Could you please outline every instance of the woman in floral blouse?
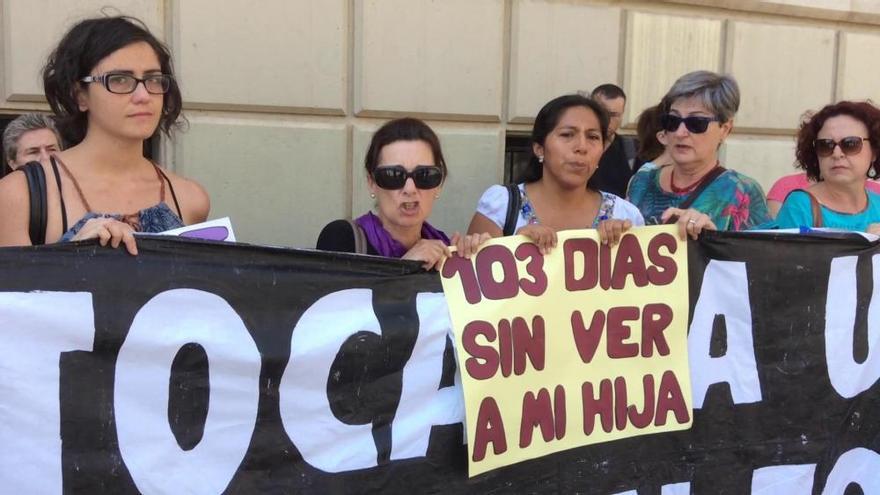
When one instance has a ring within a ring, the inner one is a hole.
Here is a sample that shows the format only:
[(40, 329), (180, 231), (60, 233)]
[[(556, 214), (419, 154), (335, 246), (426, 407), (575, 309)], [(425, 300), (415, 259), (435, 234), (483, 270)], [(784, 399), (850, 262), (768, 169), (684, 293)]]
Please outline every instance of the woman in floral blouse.
[(678, 79), (661, 102), (661, 122), (667, 147), (673, 163), (662, 167), (644, 167), (632, 178), (628, 191), (628, 199), (639, 208), (648, 224), (676, 223), (683, 238), (689, 235), (695, 239), (703, 229), (739, 231), (751, 228), (770, 220), (765, 197), (759, 184), (753, 179), (735, 171), (723, 168), (718, 160), (718, 149), (731, 132), (735, 113), (738, 109), (740, 98), (737, 83), (732, 77), (705, 71), (697, 71), (685, 75)]

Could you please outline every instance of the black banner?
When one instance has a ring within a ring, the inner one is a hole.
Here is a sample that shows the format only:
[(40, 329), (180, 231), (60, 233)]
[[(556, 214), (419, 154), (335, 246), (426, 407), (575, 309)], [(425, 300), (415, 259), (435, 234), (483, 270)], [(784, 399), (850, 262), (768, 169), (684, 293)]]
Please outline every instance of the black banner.
[(86, 243), (0, 249), (0, 484), (7, 493), (635, 493), (639, 495), (685, 493), (880, 493), (880, 394), (880, 307), (871, 303), (880, 271), (877, 247), (862, 239), (713, 233), (690, 245), (691, 324), (689, 346), (695, 412), (692, 429), (594, 445), (511, 466), (468, 479), (463, 414), (446, 309), (437, 275), (420, 271), (418, 264), (346, 255), (151, 237), (140, 239), (138, 257)]

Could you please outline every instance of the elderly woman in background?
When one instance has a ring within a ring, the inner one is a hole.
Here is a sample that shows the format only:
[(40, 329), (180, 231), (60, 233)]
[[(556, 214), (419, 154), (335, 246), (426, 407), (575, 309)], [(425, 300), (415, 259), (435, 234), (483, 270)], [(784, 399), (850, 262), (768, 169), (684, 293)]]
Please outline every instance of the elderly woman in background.
[(608, 125), (608, 117), (604, 109), (596, 102), (580, 95), (564, 95), (551, 100), (537, 114), (531, 135), (532, 153), (528, 167), (514, 186), (492, 185), (481, 197), (469, 228), (470, 233), (488, 232), (493, 237), (516, 234), (528, 236), (545, 253), (557, 244), (557, 231), (571, 229), (595, 228), (603, 242), (616, 243), (624, 231), (633, 226), (644, 225), (644, 220), (636, 207), (615, 194), (597, 190), (591, 181), (604, 151)]
[(765, 197), (759, 184), (751, 178), (720, 166), (717, 151), (733, 129), (733, 119), (738, 109), (740, 100), (738, 85), (732, 77), (705, 71), (695, 71), (680, 77), (661, 101), (661, 122), (672, 164), (667, 166), (641, 169), (632, 179), (628, 193), (629, 198), (641, 211), (648, 223), (677, 223), (682, 237), (689, 235), (695, 239), (703, 229), (744, 230), (769, 221)]
[(801, 125), (798, 135), (796, 153), (798, 164), (815, 184), (805, 189), (794, 190), (787, 196), (775, 221), (780, 228), (815, 227), (825, 227), (868, 232), (880, 234), (880, 196), (866, 187), (867, 179), (877, 177), (880, 170), (877, 160), (880, 155), (880, 109), (869, 103), (844, 101), (825, 107)]
[(373, 136), (365, 158), (366, 180), (372, 196), (376, 201), (376, 213), (368, 212), (353, 221), (337, 220), (324, 227), (318, 238), (316, 247), (320, 250), (366, 254), (421, 261), (425, 269), (435, 269), (444, 257), (451, 255), (450, 244), (455, 244), (459, 254), (468, 258), (484, 240), (489, 239), (488, 235), (461, 236), (456, 233), (451, 239), (444, 233), (427, 222), (448, 173), (438, 137), (430, 127), (419, 119), (403, 118), (386, 122)]
[(11, 170), (15, 170), (29, 162), (36, 161), (48, 166), (51, 155), (62, 150), (61, 137), (52, 118), (48, 115), (36, 113), (27, 113), (21, 115), (9, 123), (3, 133), (2, 143), (7, 167)]

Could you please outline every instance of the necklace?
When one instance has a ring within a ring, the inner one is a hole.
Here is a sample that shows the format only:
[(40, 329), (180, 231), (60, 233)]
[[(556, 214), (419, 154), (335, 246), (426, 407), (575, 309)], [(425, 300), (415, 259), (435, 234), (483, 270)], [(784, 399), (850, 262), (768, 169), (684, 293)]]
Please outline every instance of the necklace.
[(688, 194), (695, 190), (705, 179), (709, 174), (709, 172), (719, 165), (717, 161), (716, 164), (711, 168), (701, 177), (687, 186), (681, 187), (676, 186), (674, 180), (674, 164), (671, 170), (670, 177), (670, 187), (671, 191), (675, 194), (680, 195)]

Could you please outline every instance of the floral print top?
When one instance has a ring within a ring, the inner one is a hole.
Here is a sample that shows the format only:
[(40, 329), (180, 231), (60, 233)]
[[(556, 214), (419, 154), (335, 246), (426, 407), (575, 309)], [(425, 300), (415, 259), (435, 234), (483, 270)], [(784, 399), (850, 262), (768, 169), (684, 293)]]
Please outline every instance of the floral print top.
[[(598, 228), (600, 222), (613, 218), (613, 214), (615, 207), (615, 202), (618, 197), (613, 194), (600, 191), (601, 199), (601, 203), (592, 224), (588, 227), (594, 229)], [(526, 219), (528, 224), (539, 224), (540, 222), (528, 197), (524, 188), (521, 191), (522, 204), (521, 211), (521, 215)]]
[[(728, 169), (707, 186), (690, 207), (708, 215), (719, 230), (736, 231), (750, 229), (771, 220), (762, 188), (755, 180), (733, 170)], [(644, 216), (647, 225), (663, 223), (660, 219), (663, 212), (670, 207), (676, 207), (686, 200), (689, 194), (677, 194), (661, 189), (659, 180), (661, 168), (651, 163), (646, 163), (633, 177), (628, 188), (628, 200), (637, 206)]]

